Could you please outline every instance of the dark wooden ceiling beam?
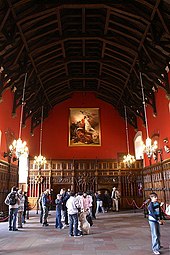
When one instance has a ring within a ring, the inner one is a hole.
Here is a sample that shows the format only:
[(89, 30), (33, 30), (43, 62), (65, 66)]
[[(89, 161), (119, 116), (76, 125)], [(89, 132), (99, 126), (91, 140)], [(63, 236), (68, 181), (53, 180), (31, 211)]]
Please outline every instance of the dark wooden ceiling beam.
[[(141, 48), (143, 45), (147, 34), (151, 25), (151, 21), (153, 20), (155, 14), (160, 2), (160, 0), (157, 0), (154, 7), (151, 15), (151, 19), (150, 23), (148, 23), (146, 27), (142, 37), (140, 43), (138, 47), (138, 52), (140, 52)], [(136, 53), (136, 57), (135, 55), (131, 68), (131, 69), (128, 76), (124, 86), (124, 89), (123, 89), (119, 100), (117, 104), (117, 108), (119, 104), (121, 99), (124, 92), (125, 87), (126, 88), (129, 81), (130, 77), (135, 65), (136, 65), (136, 61), (137, 61), (138, 56)]]
[[(49, 8), (45, 10), (41, 10), (40, 12), (34, 12), (36, 13), (31, 12), (30, 15), (26, 15), (23, 13), (24, 16), (19, 19), (21, 20), (18, 20), (18, 25), (23, 26), (25, 24), (29, 26), (27, 27), (29, 27), (36, 22), (39, 22), (44, 19), (47, 18), (52, 15), (55, 15), (56, 13), (57, 8), (56, 7), (54, 8)], [(13, 6), (14, 13), (16, 11), (14, 10), (18, 8), (15, 7), (15, 3), (14, 5), (10, 4)]]
[(122, 84), (123, 85), (126, 79), (126, 77), (122, 75), (119, 74), (121, 73), (114, 71), (112, 71), (106, 67), (103, 67), (102, 73), (103, 75), (107, 75), (109, 78), (109, 76), (116, 80), (119, 80), (120, 84)]
[[(105, 88), (103, 87), (105, 86), (109, 87), (112, 89), (110, 90), (119, 91), (119, 96), (122, 89), (120, 85), (121, 84), (116, 83), (116, 81), (113, 83), (110, 79), (106, 80), (107, 79), (103, 80), (105, 79), (100, 79), (101, 83), (101, 87)], [(104, 86), (103, 85), (104, 83)]]
[(39, 52), (43, 52), (43, 50), (46, 50), (51, 48), (55, 46), (56, 45), (63, 43), (70, 42), (70, 43), (74, 41), (84, 41), (82, 40), (91, 41), (95, 41), (104, 42), (124, 51), (128, 53), (133, 56), (135, 55), (136, 57), (136, 52), (133, 48), (135, 47), (131, 48), (131, 49), (125, 46), (126, 45), (121, 45), (121, 41), (120, 43), (116, 42), (113, 41), (113, 37), (111, 36), (101, 36), (91, 35), (93, 36), (82, 35), (81, 37), (76, 35), (71, 36), (73, 37), (66, 36), (68, 37), (57, 38), (56, 36), (56, 41), (50, 44), (42, 46), (40, 50), (40, 48), (35, 49), (37, 50), (32, 50), (31, 54), (33, 55)]
[(117, 8), (111, 7), (113, 6), (108, 6), (108, 8), (110, 8), (113, 14), (125, 19), (128, 19), (134, 22), (134, 20), (136, 21), (140, 21), (141, 23), (141, 21), (147, 25), (150, 23), (149, 21), (142, 16), (140, 15), (134, 14), (128, 11), (122, 10)]
[(135, 2), (137, 2), (141, 4), (142, 5), (144, 5), (147, 9), (151, 9), (152, 10), (153, 9), (153, 5), (148, 2), (149, 1), (139, 0), (135, 0)]
[(47, 31), (32, 37), (32, 38), (27, 39), (27, 43), (30, 44), (34, 43), (34, 41), (37, 41), (38, 39), (38, 41), (43, 38), (46, 37), (47, 39), (48, 35), (51, 35), (51, 33), (54, 33), (58, 31), (58, 28), (53, 28), (55, 29), (47, 30)]
[[(123, 32), (120, 30), (113, 28), (109, 27), (109, 30), (115, 33), (116, 34), (120, 35), (126, 38), (124, 39), (126, 40), (128, 39), (127, 38), (137, 43), (138, 43), (141, 41), (135, 37), (130, 35), (127, 33)], [(126, 42), (127, 43), (130, 45), (130, 42), (129, 44), (127, 40)]]
[(13, 65), (14, 67), (17, 63), (25, 47), (24, 43), (21, 48), (20, 48), (16, 58), (15, 59), (14, 63), (13, 61)]
[(106, 17), (105, 21), (104, 34), (105, 36), (107, 33), (109, 24), (110, 14), (110, 9), (107, 9)]
[(0, 32), (1, 32), (9, 16), (10, 12), (10, 8), (9, 7), (0, 25)]
[(148, 58), (153, 65), (153, 61), (152, 58), (148, 52), (148, 51), (144, 45), (142, 47), (144, 50)]
[(107, 69), (111, 71), (112, 73), (112, 71), (115, 72), (117, 71), (117, 74), (124, 78), (127, 77), (128, 73), (128, 70), (122, 69), (121, 67), (114, 65), (113, 67), (110, 63), (110, 66), (109, 64), (104, 62), (103, 64), (103, 68), (107, 67)]
[(157, 12), (163, 26), (167, 34), (170, 34), (170, 33), (169, 29), (164, 21), (164, 20), (158, 8), (157, 11)]
[[(58, 58), (59, 57), (63, 55), (62, 51), (61, 53), (62, 49), (63, 46), (61, 44), (61, 48), (56, 49), (49, 51), (48, 50), (45, 54), (44, 52), (43, 55), (41, 55), (34, 57), (34, 61), (36, 62), (36, 66), (39, 67), (37, 66), (45, 63), (49, 61), (47, 60), (51, 60), (57, 57), (56, 62), (57, 63), (63, 63), (64, 65), (63, 59), (65, 58), (61, 59), (58, 59)], [(42, 59), (43, 59), (42, 61), (38, 61)], [(51, 55), (51, 57), (48, 56)]]
[(139, 30), (143, 31), (147, 23), (148, 25), (149, 21), (147, 20), (143, 20), (143, 16), (141, 16), (141, 20), (139, 15), (135, 20), (134, 17), (129, 17), (128, 15), (124, 15), (124, 12), (123, 14), (121, 13), (115, 12), (111, 12), (111, 13), (115, 19), (116, 21), (116, 18), (122, 19), (124, 22), (125, 23), (129, 24), (130, 23), (134, 25), (137, 29), (138, 30)]
[[(3, 22), (0, 26), (7, 36), (1, 37), (4, 47), (0, 52), (4, 57), (4, 65), (11, 73), (12, 84), (17, 87), (16, 100), (16, 108), (20, 103), (21, 93), (23, 85), (21, 79), (19, 78), (23, 68), (23, 62), (29, 71), (29, 82), (26, 97), (27, 103), (24, 109), (24, 119), (32, 114), (33, 118), (34, 126), (38, 125), (40, 118), (40, 106), (43, 101), (46, 105), (46, 116), (48, 116), (48, 111), (58, 103), (70, 97), (72, 92), (77, 91), (90, 91), (99, 92), (101, 99), (114, 105), (122, 117), (124, 112), (123, 105), (126, 104), (129, 108), (129, 123), (135, 123), (135, 119), (138, 114), (143, 118), (142, 102), (139, 79), (138, 62), (140, 57), (145, 64), (145, 68), (143, 72), (143, 76), (146, 92), (148, 98), (147, 103), (154, 108), (155, 104), (152, 92), (152, 88), (162, 87), (168, 92), (169, 90), (166, 85), (167, 77), (161, 78), (160, 83), (158, 79), (165, 66), (169, 61), (168, 58), (169, 54), (168, 41), (170, 36), (168, 24), (166, 24), (168, 17), (168, 10), (165, 9), (166, 3), (162, 0), (159, 8), (160, 1), (135, 0), (128, 2), (126, 6), (120, 2), (113, 2), (100, 4), (91, 2), (87, 4), (82, 3), (76, 4), (65, 1), (56, 5), (42, 4), (40, 9), (37, 3), (32, 7), (31, 0), (7, 0), (9, 6), (8, 15), (2, 9), (3, 17)], [(13, 33), (9, 36), (12, 40), (12, 43), (8, 40), (8, 32)], [(156, 41), (158, 34), (161, 37)], [(18, 31), (12, 30), (17, 27)], [(13, 25), (10, 21), (14, 19)]]
[[(31, 62), (34, 68), (36, 73), (41, 86), (44, 91), (44, 88), (41, 80), (38, 74), (38, 72), (33, 59), (31, 55), (29, 53), (29, 49), (23, 33), (21, 27), (17, 21), (17, 17), (13, 8), (12, 4), (10, 0), (7, 0), (9, 7), (12, 13), (14, 19), (16, 23), (22, 39), (24, 44), (29, 57), (30, 57)], [(52, 108), (52, 106), (48, 98), (47, 94), (45, 94), (45, 98), (46, 96), (47, 101), (51, 108)]]
[(82, 33), (85, 34), (86, 30), (86, 9), (84, 8), (82, 8)]

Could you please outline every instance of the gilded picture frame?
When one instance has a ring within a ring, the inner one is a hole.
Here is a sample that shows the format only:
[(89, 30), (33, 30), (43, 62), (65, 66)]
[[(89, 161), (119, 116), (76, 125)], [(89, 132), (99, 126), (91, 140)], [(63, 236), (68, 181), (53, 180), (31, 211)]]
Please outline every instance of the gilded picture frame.
[(99, 108), (70, 108), (69, 111), (69, 146), (101, 146), (101, 138), (100, 123)]

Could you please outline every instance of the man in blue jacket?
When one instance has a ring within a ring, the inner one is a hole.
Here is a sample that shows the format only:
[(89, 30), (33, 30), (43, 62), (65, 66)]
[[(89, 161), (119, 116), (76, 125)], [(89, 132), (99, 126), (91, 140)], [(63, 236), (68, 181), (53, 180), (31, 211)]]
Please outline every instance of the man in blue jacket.
[(46, 192), (45, 190), (42, 196), (42, 201), (43, 215), (43, 222), (42, 226), (47, 226), (49, 225), (47, 221), (48, 215), (48, 210), (49, 212), (48, 208), (50, 204), (49, 195), (49, 191), (47, 188)]
[(158, 201), (158, 197), (156, 193), (154, 192), (153, 191), (150, 195), (151, 202), (149, 203), (148, 208), (149, 215), (148, 216), (149, 223), (151, 231), (152, 243), (152, 249), (154, 254), (160, 254), (160, 247), (161, 249), (160, 240), (160, 225), (162, 225), (163, 224), (161, 210), (160, 204)]

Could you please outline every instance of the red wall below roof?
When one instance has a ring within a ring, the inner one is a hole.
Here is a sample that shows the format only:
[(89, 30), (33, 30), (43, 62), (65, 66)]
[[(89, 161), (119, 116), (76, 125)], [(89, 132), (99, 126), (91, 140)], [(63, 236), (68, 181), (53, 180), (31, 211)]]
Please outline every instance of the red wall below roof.
[[(126, 137), (125, 130), (125, 124), (124, 119), (120, 117), (119, 113), (110, 105), (96, 98), (95, 93), (74, 93), (71, 98), (59, 104), (49, 113), (49, 117), (43, 121), (43, 136), (42, 153), (46, 158), (51, 159), (87, 158), (116, 159), (117, 157), (117, 153), (127, 153)], [(92, 147), (88, 146), (76, 147), (68, 147), (69, 123), (69, 108), (75, 108), (90, 108), (92, 107), (100, 109), (101, 137), (101, 146)], [(155, 133), (159, 133), (159, 147), (163, 148), (164, 145), (163, 140), (166, 136), (170, 141), (170, 131), (169, 127), (170, 119), (170, 105), (165, 93), (161, 88), (156, 95), (157, 117), (153, 117), (153, 113), (151, 107), (147, 107), (149, 131), (150, 137)], [(9, 129), (14, 132), (16, 138), (18, 138), (20, 115), (20, 107), (17, 111), (17, 116), (13, 119), (11, 115), (12, 109), (13, 95), (9, 89), (3, 95), (3, 101), (0, 105), (0, 129), (2, 133), (0, 148), (0, 156), (3, 160), (3, 152), (7, 150), (5, 135), (5, 131)], [(27, 141), (31, 156), (39, 155), (39, 147), (40, 125), (34, 131), (34, 137), (30, 136), (30, 120), (27, 120), (26, 127), (22, 131), (22, 139)], [(130, 153), (133, 154), (133, 140), (135, 133), (134, 128), (128, 125), (130, 146)], [(146, 133), (141, 120), (138, 120), (138, 130), (143, 130), (143, 138), (146, 139)], [(169, 158), (170, 154), (168, 154), (163, 151), (163, 159)]]
[[(117, 158), (117, 152), (126, 153), (127, 151), (126, 145), (125, 124), (124, 120), (112, 106), (96, 98), (95, 93), (74, 93), (70, 99), (56, 106), (50, 113), (48, 119), (45, 120), (43, 124), (43, 139), (42, 154), (48, 158), (54, 159), (55, 158), (65, 159), (70, 158), (110, 158)], [(73, 146), (69, 147), (68, 145), (69, 129), (69, 108), (75, 108), (99, 108), (100, 112), (101, 138), (101, 146), (81, 146), (77, 147)], [(30, 151), (32, 156), (39, 153), (39, 143), (37, 137), (39, 140), (39, 128), (36, 128), (34, 137), (31, 140), (31, 144)], [(129, 127), (129, 132), (134, 132), (133, 128)], [(133, 145), (131, 145), (131, 149), (133, 152)]]
[[(169, 140), (169, 143), (167, 144), (170, 148), (170, 101), (168, 101), (167, 96), (164, 91), (163, 89), (159, 89), (157, 93), (155, 93), (156, 103), (157, 115), (155, 118), (153, 115), (153, 111), (151, 107), (149, 106), (148, 105), (146, 109), (147, 111), (148, 127), (150, 139), (154, 134), (159, 134), (158, 144), (158, 148), (162, 150), (163, 154), (162, 155), (163, 160), (166, 159), (170, 158), (170, 153), (168, 154), (166, 153), (164, 149), (163, 149), (165, 144), (163, 141), (166, 136)], [(146, 131), (141, 120), (139, 120), (138, 123), (138, 128), (143, 131), (143, 139), (145, 142), (146, 136)], [(146, 165), (149, 165), (149, 162), (146, 158)], [(155, 163), (153, 159), (152, 160), (153, 165)], [(160, 157), (157, 159), (160, 160)]]

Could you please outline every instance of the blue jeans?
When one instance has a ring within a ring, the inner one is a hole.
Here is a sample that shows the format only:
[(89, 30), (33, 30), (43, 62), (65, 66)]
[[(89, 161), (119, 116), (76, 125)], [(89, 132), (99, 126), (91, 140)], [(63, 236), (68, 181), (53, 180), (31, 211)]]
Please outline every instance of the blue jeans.
[(46, 224), (47, 223), (48, 213), (48, 207), (47, 206), (43, 206), (43, 220), (42, 218), (43, 222), (41, 223)]
[(73, 225), (74, 227), (74, 236), (77, 236), (78, 234), (78, 214), (77, 213), (75, 214), (71, 214), (73, 215), (69, 214), (69, 235), (73, 235)]
[(18, 208), (13, 208), (9, 209), (9, 229), (15, 230), (16, 228), (16, 222), (17, 218)]
[(64, 214), (65, 224), (68, 225), (68, 213), (66, 208), (63, 212), (64, 212)]
[(151, 230), (152, 246), (152, 250), (155, 251), (159, 251), (160, 249), (160, 226), (158, 222), (155, 222), (149, 221), (150, 228)]
[(63, 226), (62, 222), (61, 221), (61, 212), (59, 213), (60, 212), (56, 212), (56, 221), (55, 226), (56, 228), (60, 228), (60, 230)]

